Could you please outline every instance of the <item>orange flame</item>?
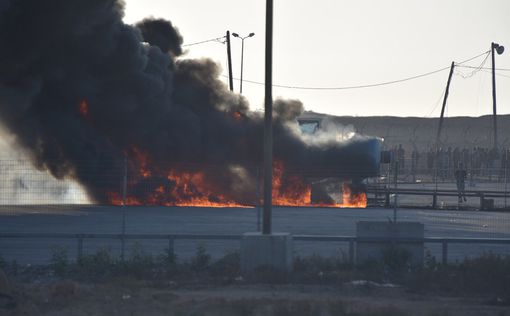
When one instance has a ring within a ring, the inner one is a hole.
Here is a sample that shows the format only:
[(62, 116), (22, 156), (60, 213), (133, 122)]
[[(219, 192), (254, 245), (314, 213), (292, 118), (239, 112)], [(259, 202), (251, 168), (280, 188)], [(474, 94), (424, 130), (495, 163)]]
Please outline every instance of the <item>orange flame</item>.
[(367, 206), (367, 198), (366, 193), (362, 192), (357, 194), (352, 194), (351, 188), (350, 187), (348, 183), (344, 183), (342, 192), (343, 198), (342, 202), (339, 206), (338, 204), (337, 207), (346, 208), (366, 208)]
[[(134, 206), (147, 205), (176, 206), (216, 207), (251, 207), (227, 199), (225, 196), (216, 194), (207, 189), (207, 184), (205, 184), (205, 178), (203, 172), (185, 172), (179, 173), (175, 171), (170, 171), (167, 178), (174, 185), (166, 187), (163, 185), (158, 186), (154, 191), (149, 193), (144, 201), (133, 197), (126, 197), (125, 203), (120, 195), (116, 192), (110, 192), (108, 195), (110, 202), (115, 205), (130, 205)], [(141, 171), (141, 176), (145, 177), (145, 171)]]
[(147, 153), (142, 151), (138, 147), (134, 146), (133, 145), (130, 152), (134, 157), (135, 162), (138, 164), (138, 169), (139, 175), (144, 178), (149, 178), (152, 174), (148, 167), (149, 161), (149, 157)]
[(273, 204), (280, 206), (309, 206), (311, 203), (311, 186), (307, 186), (299, 176), (291, 175), (284, 178), (284, 169), (282, 161), (274, 161), (273, 166), (273, 178), (272, 182), (273, 186), (272, 191)]
[(78, 109), (79, 114), (86, 118), (90, 117), (89, 116), (89, 106), (86, 100), (82, 100), (79, 102)]
[(237, 111), (236, 111), (234, 112), (233, 113), (233, 117), (236, 121), (240, 121), (242, 119), (242, 115), (241, 112)]
[[(149, 155), (136, 147), (132, 147), (128, 154), (135, 162), (139, 178), (129, 185), (136, 185), (140, 179), (147, 179), (156, 174), (162, 174), (159, 179), (164, 182), (153, 188), (142, 197), (127, 196), (123, 198), (118, 192), (111, 192), (107, 194), (110, 203), (117, 205), (131, 205), (135, 206), (146, 205), (179, 206), (212, 207), (252, 207), (230, 199), (214, 190), (214, 183), (207, 179), (207, 175), (203, 171), (185, 172), (172, 169), (162, 172), (151, 169)], [(305, 182), (305, 179), (298, 175), (286, 173), (283, 162), (275, 160), (273, 168), (273, 204), (279, 206), (307, 206), (364, 208), (367, 204), (366, 193), (352, 194), (348, 183), (343, 184), (343, 199), (341, 203), (319, 204), (312, 204), (311, 198), (312, 192), (311, 184)], [(161, 180), (165, 177), (168, 182)]]
[[(302, 178), (297, 175), (288, 176), (283, 180), (285, 174), (283, 164), (281, 161), (274, 161), (273, 168), (273, 189), (272, 193), (274, 205), (283, 206), (311, 206), (326, 207), (349, 208), (366, 208), (367, 204), (367, 198), (364, 192), (353, 194), (350, 185), (344, 182), (342, 188), (342, 203), (312, 203), (311, 198), (311, 185), (306, 183)], [(283, 181), (287, 183), (285, 190), (282, 185)]]

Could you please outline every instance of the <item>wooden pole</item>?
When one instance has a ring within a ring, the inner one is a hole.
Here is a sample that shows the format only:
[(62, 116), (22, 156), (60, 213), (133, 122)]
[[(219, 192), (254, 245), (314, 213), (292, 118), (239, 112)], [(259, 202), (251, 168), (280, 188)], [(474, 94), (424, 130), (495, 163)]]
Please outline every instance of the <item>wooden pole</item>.
[(232, 66), (231, 49), (230, 36), (230, 32), (228, 31), (227, 30), (226, 35), (227, 51), (228, 63), (229, 81), (229, 85), (230, 91), (233, 91), (233, 83)]
[(440, 140), (440, 136), (442, 129), (444, 118), (444, 114), (447, 101), (448, 98), (450, 85), (455, 65), (454, 61), (453, 63), (452, 61), (448, 79), (445, 93), (442, 106), (440, 118), (439, 125), (436, 138), (436, 147), (438, 147)]

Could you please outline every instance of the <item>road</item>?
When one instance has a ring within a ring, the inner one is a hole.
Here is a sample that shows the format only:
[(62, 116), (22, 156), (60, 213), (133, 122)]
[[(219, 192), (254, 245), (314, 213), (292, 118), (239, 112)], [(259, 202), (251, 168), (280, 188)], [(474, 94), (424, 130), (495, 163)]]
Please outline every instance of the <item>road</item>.
[[(139, 207), (59, 206), (28, 206), (20, 207), (0, 206), (0, 232), (5, 233), (15, 232), (20, 233), (121, 233), (122, 229), (123, 214), (125, 214), (126, 233), (163, 234), (240, 234), (257, 230), (257, 209), (228, 208)], [(273, 211), (273, 232), (289, 232), (294, 234), (331, 235), (354, 236), (356, 222), (362, 220), (375, 220), (386, 221), (393, 217), (393, 210), (380, 208), (354, 209), (275, 207)], [(425, 224), (425, 237), (459, 237), (510, 238), (510, 213), (494, 212), (398, 209), (398, 221), (417, 221)], [(4, 259), (33, 264), (48, 262), (52, 247), (57, 245), (67, 247), (70, 258), (76, 256), (77, 240), (25, 240), (3, 239), (0, 243), (0, 253)], [(319, 242), (296, 242), (294, 248), (297, 255), (308, 255), (314, 253), (327, 256), (347, 254), (347, 245), (343, 243)], [(459, 260), (467, 256), (476, 256), (487, 250), (503, 254), (510, 254), (510, 246), (468, 245), (449, 245), (449, 260)], [(213, 257), (219, 257), (229, 250), (239, 249), (239, 241), (207, 241), (202, 243)], [(115, 254), (120, 254), (120, 242), (116, 240), (85, 240), (84, 253), (92, 253), (101, 248), (108, 248)], [(193, 256), (198, 241), (178, 241), (174, 247), (180, 259), (185, 260)], [(168, 244), (168, 241), (139, 241), (142, 248), (152, 253), (161, 253)], [(441, 249), (439, 245), (431, 244), (425, 247), (439, 258)], [(125, 250), (128, 256), (133, 245), (131, 240)]]

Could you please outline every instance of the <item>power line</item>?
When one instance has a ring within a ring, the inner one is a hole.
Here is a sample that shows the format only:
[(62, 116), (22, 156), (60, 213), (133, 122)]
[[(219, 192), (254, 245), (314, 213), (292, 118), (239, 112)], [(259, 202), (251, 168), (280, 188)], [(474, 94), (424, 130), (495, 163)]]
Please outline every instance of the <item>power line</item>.
[(478, 58), (487, 54), (487, 55), (490, 54), (491, 51), (489, 50), (473, 57), (458, 63), (454, 63), (457, 65), (460, 65), (468, 62)]
[[(331, 87), (313, 87), (301, 86), (283, 85), (273, 84), (273, 87), (290, 89), (307, 90), (349, 90), (354, 89), (369, 88), (388, 85), (404, 82), (424, 77), (431, 75), (450, 69), (450, 66), (447, 66), (440, 69), (417, 75), (401, 79), (383, 82), (371, 84), (349, 86)], [(459, 65), (468, 62), (485, 55), (491, 52), (487, 51), (468, 59), (456, 64)], [(243, 81), (254, 84), (260, 85), (264, 85), (266, 83), (261, 82), (243, 79)], [(235, 80), (239, 80), (238, 78), (234, 78)]]
[[(458, 65), (458, 67), (468, 68), (475, 69), (488, 70), (492, 70), (492, 68), (484, 67), (479, 68), (474, 66), (466, 65)], [(510, 69), (506, 68), (495, 68), (495, 70), (500, 71), (510, 71)]]
[(436, 102), (434, 108), (426, 115), (425, 116), (425, 117), (429, 117), (436, 109), (440, 104), (442, 99), (443, 99), (444, 95), (446, 91), (444, 90), (443, 90), (440, 96)]
[[(476, 67), (471, 68), (470, 66), (470, 69), (474, 69), (469, 73), (465, 74), (459, 71), (456, 71), (455, 74), (460, 76), (464, 79), (470, 78), (474, 76), (476, 73), (480, 72), (487, 61), (489, 56), (490, 56), (490, 53), (487, 53), (485, 57), (480, 64)], [(462, 64), (457, 66), (461, 66), (462, 68)]]
[[(497, 76), (506, 77), (506, 78), (510, 78), (510, 76), (505, 74), (497, 73), (496, 74)], [(492, 74), (492, 71), (487, 70), (483, 69), (482, 70), (483, 72)]]
[(223, 37), (212, 38), (214, 39), (205, 40), (188, 44), (185, 44), (181, 46), (183, 47), (187, 47), (201, 44), (209, 42), (214, 42), (212, 41), (223, 43), (222, 40), (225, 39), (226, 36), (221, 36)]
[[(393, 84), (407, 81), (427, 76), (440, 72), (450, 68), (451, 67), (446, 67), (437, 70), (422, 74), (397, 80), (390, 81), (372, 84), (360, 85), (351, 86), (335, 87), (315, 87), (297, 86), (285, 85), (273, 84), (273, 87), (282, 88), (292, 89), (307, 90), (344, 90), (365, 88), (369, 88), (373, 87), (389, 85)], [(243, 81), (259, 85), (264, 85), (264, 83), (260, 82), (243, 79)], [(240, 79), (234, 78), (236, 80)]]

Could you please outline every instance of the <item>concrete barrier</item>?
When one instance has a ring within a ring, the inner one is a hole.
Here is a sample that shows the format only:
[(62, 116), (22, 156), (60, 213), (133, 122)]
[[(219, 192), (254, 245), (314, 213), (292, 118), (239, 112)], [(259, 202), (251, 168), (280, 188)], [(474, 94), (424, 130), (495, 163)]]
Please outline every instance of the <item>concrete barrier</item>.
[(291, 272), (293, 264), (293, 254), (292, 235), (288, 233), (274, 233), (265, 235), (258, 232), (253, 233), (246, 233), (242, 236), (241, 243), (241, 269), (243, 274), (252, 272), (259, 267), (270, 267), (283, 272)]
[(358, 240), (356, 244), (356, 264), (362, 264), (372, 260), (381, 261), (388, 250), (397, 250), (401, 251), (409, 256), (408, 260), (411, 265), (416, 266), (422, 266), (424, 258), (424, 246), (423, 242), (424, 234), (424, 225), (416, 222), (397, 222), (359, 221), (356, 226), (357, 236)]

